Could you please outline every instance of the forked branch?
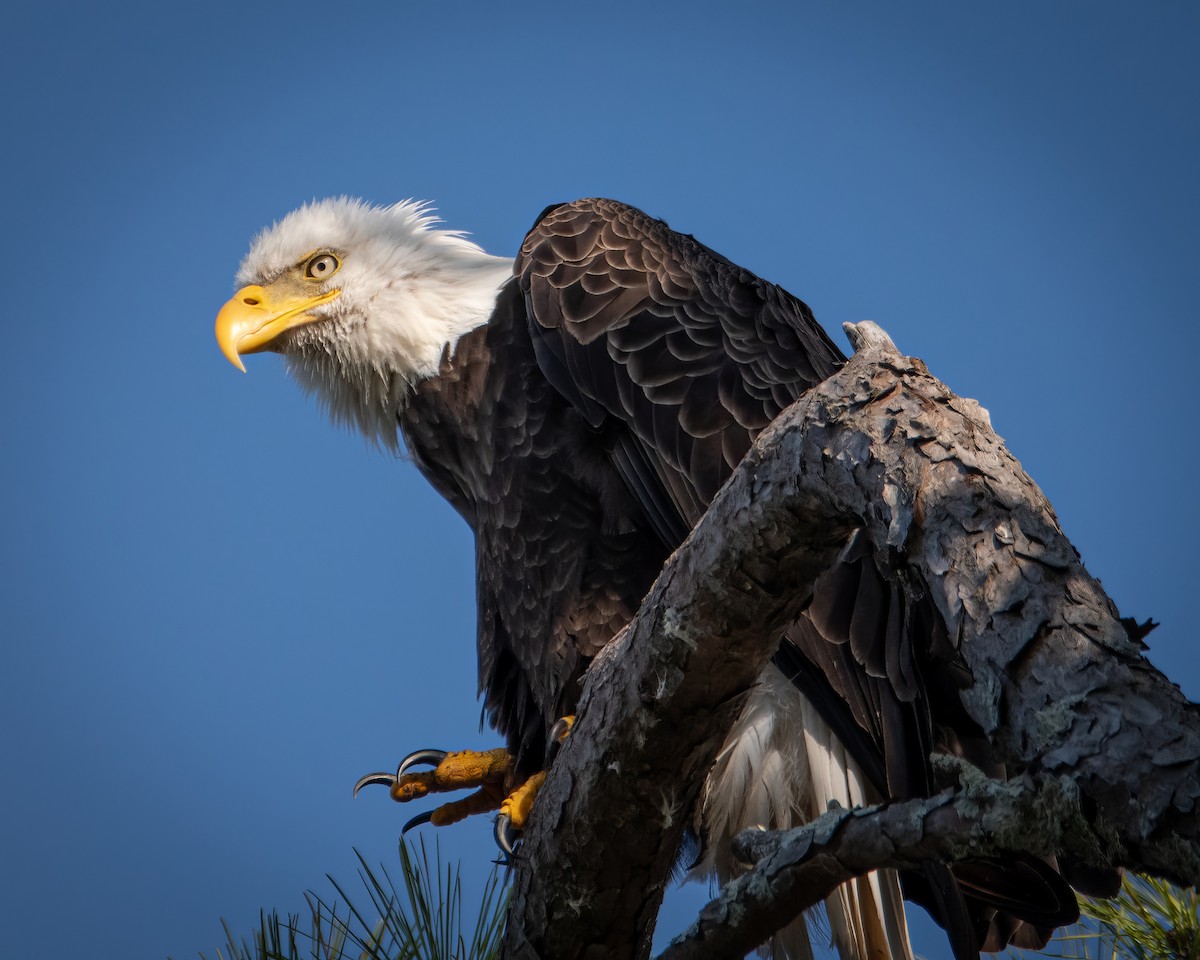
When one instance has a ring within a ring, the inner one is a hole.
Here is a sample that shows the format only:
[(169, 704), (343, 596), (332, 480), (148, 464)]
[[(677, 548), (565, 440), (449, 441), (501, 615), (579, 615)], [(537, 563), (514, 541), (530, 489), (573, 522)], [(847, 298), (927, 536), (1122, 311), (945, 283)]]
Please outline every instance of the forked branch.
[[(576, 727), (550, 773), (519, 856), (506, 951), (508, 957), (644, 957), (685, 825), (718, 749), (783, 630), (810, 600), (816, 578), (832, 564), (851, 532), (862, 529), (876, 548), (897, 550), (926, 584), (972, 678), (962, 703), (1014, 775), (1030, 773), (1080, 800), (1071, 835), (1090, 863), (1126, 865), (1194, 884), (1200, 877), (1195, 806), (1200, 794), (1200, 726), (1195, 707), (1142, 657), (1136, 639), (1059, 529), (1051, 506), (997, 437), (979, 404), (955, 396), (916, 360), (901, 357), (871, 330), (854, 330), (863, 348), (846, 366), (787, 410), (760, 438), (683, 546), (671, 557), (636, 618), (591, 666)], [(937, 836), (949, 810), (966, 823), (960, 797), (939, 797), (923, 817), (928, 843), (952, 842), (953, 835)], [(884, 829), (903, 809), (893, 806), (860, 818), (839, 816), (837, 834)], [(786, 898), (754, 936), (767, 934), (807, 905)], [(1017, 832), (991, 831), (999, 849), (1021, 849)]]

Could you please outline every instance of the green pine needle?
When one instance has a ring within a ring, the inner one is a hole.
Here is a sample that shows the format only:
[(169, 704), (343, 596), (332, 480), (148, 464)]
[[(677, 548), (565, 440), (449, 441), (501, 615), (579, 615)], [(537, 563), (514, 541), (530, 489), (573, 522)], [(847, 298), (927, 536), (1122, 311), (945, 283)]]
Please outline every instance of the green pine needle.
[(431, 859), (422, 838), (418, 848), (402, 840), (399, 848), (400, 884), (396, 884), (384, 866), (374, 872), (358, 851), (359, 875), (371, 906), (360, 909), (332, 877), (328, 880), (345, 905), (344, 912), (311, 893), (305, 894), (309, 916), (289, 915), (284, 922), (276, 911), (260, 913), (260, 925), (253, 933), (253, 945), (237, 938), (224, 920), (225, 948), (216, 952), (217, 960), (495, 960), (499, 955), (508, 907), (507, 879), (495, 868), (487, 879), (469, 937), (463, 928), (463, 897), (459, 866), (443, 865), (437, 846)]
[[(1109, 900), (1080, 899), (1081, 923), (1057, 935), (1041, 955), (1069, 960), (1200, 960), (1200, 917), (1196, 892), (1177, 887), (1163, 880), (1127, 874), (1117, 899)], [(1011, 950), (1010, 955), (1027, 956), (1025, 951)]]
[[(260, 927), (253, 932), (253, 945), (237, 938), (224, 920), (225, 948), (216, 950), (216, 960), (494, 960), (499, 956), (509, 901), (505, 876), (494, 869), (486, 882), (469, 936), (464, 931), (461, 875), (458, 866), (443, 865), (437, 846), (431, 858), (422, 838), (418, 847), (401, 841), (399, 886), (383, 865), (374, 872), (358, 852), (360, 878), (370, 905), (361, 910), (332, 876), (329, 881), (345, 905), (344, 914), (313, 893), (304, 895), (309, 908), (306, 925), (300, 915), (289, 915), (285, 922), (276, 911), (260, 913)], [(1165, 881), (1128, 875), (1116, 900), (1081, 899), (1082, 922), (1057, 934), (1041, 956), (1072, 960), (1200, 960), (1200, 903), (1194, 891), (1181, 889)], [(1012, 949), (1009, 956), (1028, 957), (1028, 952)]]

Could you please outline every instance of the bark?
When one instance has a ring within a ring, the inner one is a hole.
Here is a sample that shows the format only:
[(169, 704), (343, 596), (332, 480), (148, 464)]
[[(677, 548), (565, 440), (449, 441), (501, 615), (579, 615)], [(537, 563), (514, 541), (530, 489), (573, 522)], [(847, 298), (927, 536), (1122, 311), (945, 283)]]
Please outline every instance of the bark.
[[(916, 360), (900, 357), (887, 339), (860, 325), (854, 333), (863, 349), (844, 368), (789, 409), (763, 434), (683, 546), (671, 557), (636, 618), (590, 668), (576, 726), (550, 772), (519, 855), (505, 952), (507, 957), (646, 957), (661, 897), (704, 777), (754, 680), (771, 656), (784, 627), (809, 602), (816, 577), (831, 565), (852, 530), (863, 528), (877, 548), (895, 548), (925, 581), (974, 679), (962, 700), (1012, 771), (1033, 773), (1043, 782), (1067, 783), (1079, 798), (1071, 829), (1054, 834), (1056, 844), (1068, 836), (1089, 863), (1115, 862), (1194, 884), (1200, 877), (1195, 801), (1200, 792), (1200, 727), (1195, 707), (1143, 658), (1126, 625), (1059, 529), (1051, 506), (997, 437), (978, 403), (956, 397)], [(766, 934), (806, 906), (781, 894), (754, 935)], [(997, 833), (999, 849), (1021, 849), (1024, 826), (1019, 819)], [(841, 882), (828, 875), (819, 899)], [(764, 881), (762, 889), (782, 889), (783, 881)]]

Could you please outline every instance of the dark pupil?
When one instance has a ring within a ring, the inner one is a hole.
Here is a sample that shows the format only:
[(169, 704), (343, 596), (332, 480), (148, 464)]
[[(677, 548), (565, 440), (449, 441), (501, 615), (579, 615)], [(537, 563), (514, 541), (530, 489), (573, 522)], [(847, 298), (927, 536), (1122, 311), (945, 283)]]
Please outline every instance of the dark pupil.
[(314, 272), (323, 272), (327, 267), (326, 261), (322, 259), (317, 261), (314, 265)]

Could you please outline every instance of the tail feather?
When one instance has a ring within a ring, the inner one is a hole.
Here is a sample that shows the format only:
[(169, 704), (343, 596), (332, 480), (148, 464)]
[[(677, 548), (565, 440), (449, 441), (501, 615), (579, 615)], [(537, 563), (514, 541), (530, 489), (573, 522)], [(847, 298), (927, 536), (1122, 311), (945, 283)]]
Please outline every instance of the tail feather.
[[(722, 749), (705, 786), (699, 832), (705, 848), (695, 869), (725, 882), (738, 872), (728, 844), (734, 834), (756, 826), (783, 830), (807, 821), (827, 808), (832, 800), (845, 807), (874, 802), (862, 772), (818, 713), (781, 672), (771, 665), (764, 673)], [(893, 871), (880, 871), (843, 885), (825, 902), (832, 939), (843, 960), (912, 960), (898, 878)], [(811, 936), (803, 916), (775, 935), (769, 950), (773, 960), (812, 960)]]
[[(895, 871), (885, 870), (875, 872), (842, 885), (827, 902), (832, 938), (843, 960), (913, 960), (899, 880)], [(814, 815), (827, 809), (832, 802), (847, 808), (875, 802), (856, 762), (847, 753), (835, 734), (806, 699), (801, 700), (801, 710), (805, 742), (812, 779), (810, 788)]]

